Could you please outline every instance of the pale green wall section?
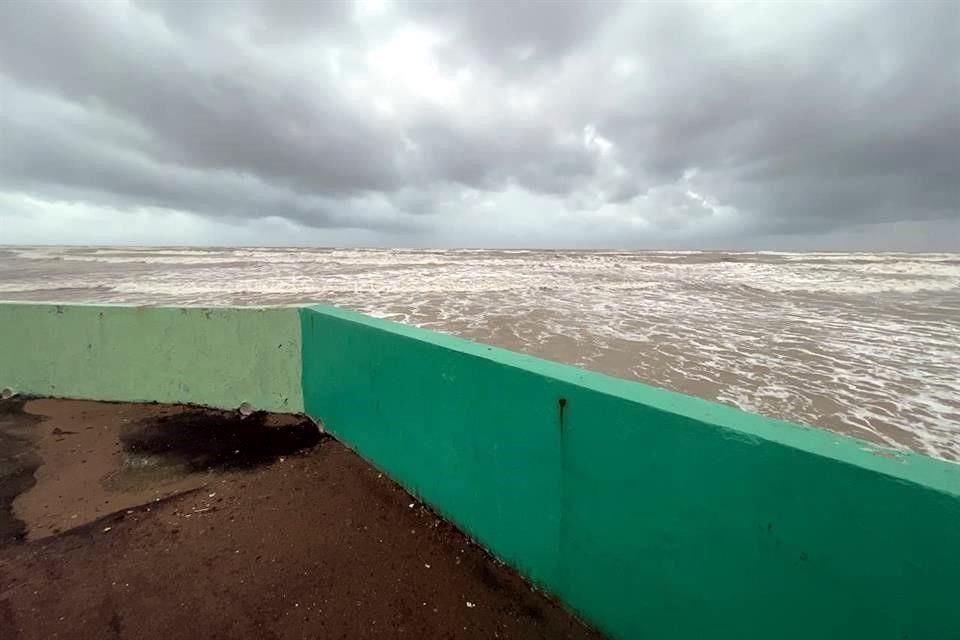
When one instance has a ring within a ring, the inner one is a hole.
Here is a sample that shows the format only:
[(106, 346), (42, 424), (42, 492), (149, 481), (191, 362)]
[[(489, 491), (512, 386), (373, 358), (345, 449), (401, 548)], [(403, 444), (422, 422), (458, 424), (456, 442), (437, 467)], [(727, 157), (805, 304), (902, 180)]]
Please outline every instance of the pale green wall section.
[(103, 400), (184, 403), (232, 409), (247, 401), (253, 408), (281, 412), (300, 412), (303, 408), (300, 378), (300, 330), (297, 308), (178, 308), (61, 305), (0, 303), (0, 389), (9, 387), (22, 394)]
[(735, 639), (947, 640), (960, 637), (960, 466), (916, 455), (881, 457), (864, 443), (824, 431), (779, 422), (687, 396), (333, 308), (303, 308), (304, 392), (307, 414), (322, 419), (331, 432), (599, 628), (616, 638)]

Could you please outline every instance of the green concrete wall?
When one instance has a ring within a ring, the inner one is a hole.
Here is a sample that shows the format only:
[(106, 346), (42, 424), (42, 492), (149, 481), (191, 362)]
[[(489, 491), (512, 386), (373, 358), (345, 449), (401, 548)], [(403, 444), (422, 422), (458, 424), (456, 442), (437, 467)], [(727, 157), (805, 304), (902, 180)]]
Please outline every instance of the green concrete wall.
[(10, 388), (22, 394), (103, 400), (190, 403), (221, 408), (235, 408), (245, 401), (256, 409), (296, 413), (303, 410), (300, 377), (300, 326), (297, 308), (174, 308), (29, 304), (0, 303), (0, 389)]
[(304, 405), (327, 429), (600, 629), (617, 638), (939, 639), (960, 638), (960, 466), (915, 455), (884, 456), (860, 441), (755, 416), (701, 400), (454, 338), (327, 307), (302, 308)]
[(860, 441), (768, 419), (655, 388), (333, 308), (226, 309), (0, 304), (0, 385), (25, 394), (124, 401), (184, 402), (231, 409), (245, 402), (258, 409), (307, 413), (324, 421), (327, 429), (601, 630), (616, 638), (839, 638), (935, 640), (960, 638), (960, 466), (910, 454), (888, 455)]

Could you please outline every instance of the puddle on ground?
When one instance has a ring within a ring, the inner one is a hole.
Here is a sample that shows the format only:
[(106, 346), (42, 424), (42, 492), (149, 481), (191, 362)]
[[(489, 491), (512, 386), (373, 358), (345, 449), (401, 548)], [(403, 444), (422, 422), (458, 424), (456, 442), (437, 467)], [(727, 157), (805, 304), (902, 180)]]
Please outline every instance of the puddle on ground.
[(0, 401), (0, 545), (16, 540), (41, 538), (90, 522), (110, 513), (134, 507), (211, 484), (225, 474), (244, 472), (319, 444), (322, 434), (311, 420), (298, 416), (257, 413), (244, 417), (236, 413), (167, 405), (127, 404), (45, 399), (15, 402), (8, 400)]

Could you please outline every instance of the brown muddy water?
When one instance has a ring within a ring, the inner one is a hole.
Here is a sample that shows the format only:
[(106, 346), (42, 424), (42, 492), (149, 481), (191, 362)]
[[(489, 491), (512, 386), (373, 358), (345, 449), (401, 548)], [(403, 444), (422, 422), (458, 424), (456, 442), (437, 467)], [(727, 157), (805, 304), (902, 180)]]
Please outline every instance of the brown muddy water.
[(622, 251), (269, 249), (0, 247), (0, 299), (153, 304), (251, 305), (325, 302), (712, 399), (770, 416), (813, 425), (950, 460), (960, 458), (960, 254), (644, 252)]

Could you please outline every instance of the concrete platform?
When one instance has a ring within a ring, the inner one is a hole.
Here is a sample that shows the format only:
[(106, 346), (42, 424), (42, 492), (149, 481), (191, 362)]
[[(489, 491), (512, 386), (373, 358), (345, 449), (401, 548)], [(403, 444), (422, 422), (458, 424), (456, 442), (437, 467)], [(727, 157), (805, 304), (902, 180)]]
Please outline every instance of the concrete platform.
[(0, 636), (5, 640), (41, 638), (456, 638), (588, 638), (597, 636), (414, 499), (386, 477), (336, 441), (320, 433), (311, 421), (291, 416), (257, 414), (241, 419), (237, 414), (166, 405), (11, 399), (0, 401)]

